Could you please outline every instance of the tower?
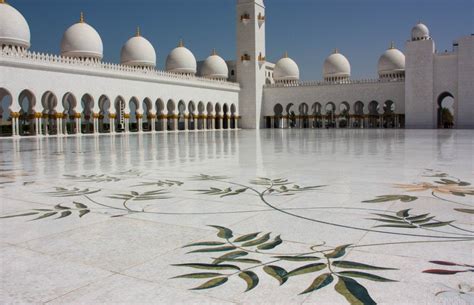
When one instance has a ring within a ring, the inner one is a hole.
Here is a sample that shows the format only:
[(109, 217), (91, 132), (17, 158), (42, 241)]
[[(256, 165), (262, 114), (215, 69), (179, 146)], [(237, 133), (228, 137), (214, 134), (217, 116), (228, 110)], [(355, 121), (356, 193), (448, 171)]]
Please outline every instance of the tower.
[(265, 45), (265, 8), (263, 0), (237, 0), (237, 55), (236, 59), (237, 81), (241, 87), (239, 102), (240, 107), (239, 112), (242, 117), (241, 124), (242, 128), (253, 129), (259, 129), (262, 125), (262, 114), (261, 114), (263, 94), (263, 87), (265, 83), (265, 56), (266, 52)]
[(434, 61), (435, 45), (430, 36), (428, 28), (424, 25), (420, 23), (413, 27), (411, 41), (407, 42), (406, 46), (405, 91), (405, 98), (406, 128), (428, 128), (426, 129), (436, 128), (436, 109), (433, 102), (434, 80)]

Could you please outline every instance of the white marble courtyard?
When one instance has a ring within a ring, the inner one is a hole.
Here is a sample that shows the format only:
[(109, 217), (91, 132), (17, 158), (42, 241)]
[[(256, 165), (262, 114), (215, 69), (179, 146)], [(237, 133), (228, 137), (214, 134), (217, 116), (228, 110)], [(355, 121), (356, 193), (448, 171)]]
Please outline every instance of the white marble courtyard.
[(0, 225), (1, 269), (0, 304), (392, 304), (474, 304), (473, 252), (474, 172), (474, 132), (467, 130), (280, 130), (240, 131), (195, 132), (143, 135), (89, 137), (0, 139)]

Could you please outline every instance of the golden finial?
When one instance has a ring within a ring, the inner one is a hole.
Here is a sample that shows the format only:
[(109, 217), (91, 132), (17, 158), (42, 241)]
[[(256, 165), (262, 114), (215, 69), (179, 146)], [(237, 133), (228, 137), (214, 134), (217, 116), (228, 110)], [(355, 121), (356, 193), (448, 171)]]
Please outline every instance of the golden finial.
[(85, 21), (84, 18), (84, 14), (82, 11), (80, 14), (80, 18), (79, 22), (82, 23), (86, 22)]
[(283, 58), (288, 58), (289, 56), (288, 57), (288, 53), (289, 52), (285, 51)]
[(338, 54), (339, 52), (338, 48), (335, 48), (334, 50), (334, 54)]
[(6, 1), (4, 0), (0, 0), (0, 4), (6, 4)]
[(211, 54), (211, 56), (218, 55), (216, 50), (214, 47), (213, 50)]
[(136, 37), (140, 37), (141, 35), (140, 28), (141, 27), (137, 26), (136, 33)]
[(184, 44), (183, 39), (180, 39), (178, 46), (179, 47), (184, 47)]
[(391, 49), (395, 49), (395, 45), (394, 41), (391, 41), (390, 48)]

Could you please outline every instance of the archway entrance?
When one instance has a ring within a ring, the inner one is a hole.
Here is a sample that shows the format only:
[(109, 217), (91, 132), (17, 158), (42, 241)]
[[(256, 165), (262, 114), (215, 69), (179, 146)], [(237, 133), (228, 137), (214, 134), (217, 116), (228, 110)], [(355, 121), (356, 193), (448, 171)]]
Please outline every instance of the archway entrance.
[(12, 118), (11, 114), (10, 107), (12, 104), (12, 97), (11, 95), (6, 89), (0, 88), (0, 137), (3, 136), (12, 136), (13, 134), (13, 129)]
[(438, 108), (438, 115), (437, 124), (438, 128), (446, 128), (444, 129), (454, 128), (455, 124), (454, 110), (454, 106), (455, 100), (453, 95), (449, 92), (445, 92), (440, 95), (437, 102)]

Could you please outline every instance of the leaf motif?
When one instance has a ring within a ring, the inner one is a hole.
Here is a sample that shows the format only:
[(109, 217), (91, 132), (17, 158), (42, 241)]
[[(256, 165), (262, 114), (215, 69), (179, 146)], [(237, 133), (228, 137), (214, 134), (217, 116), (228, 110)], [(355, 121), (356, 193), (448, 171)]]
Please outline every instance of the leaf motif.
[(317, 272), (322, 270), (326, 268), (327, 266), (326, 264), (322, 263), (313, 263), (315, 264), (311, 264), (301, 267), (297, 268), (293, 270), (288, 273), (287, 277), (296, 276), (309, 273)]
[(397, 224), (406, 224), (407, 222), (402, 220), (398, 220), (384, 219), (372, 218), (368, 218), (368, 220), (374, 220), (380, 222), (390, 223)]
[(427, 218), (414, 221), (411, 221), (411, 223), (416, 224), (421, 224), (429, 222), (435, 218), (435, 216), (432, 216)]
[(220, 273), (191, 273), (193, 274), (188, 274), (177, 276), (170, 279), (174, 279), (184, 278), (188, 279), (198, 279), (207, 278), (211, 278), (219, 276), (220, 276), (224, 275)]
[(219, 261), (224, 262), (231, 262), (238, 263), (255, 264), (261, 264), (262, 262), (258, 260), (252, 259), (234, 259), (228, 258), (230, 259), (222, 259)]
[(458, 212), (470, 214), (474, 214), (474, 209), (453, 209)]
[(404, 195), (400, 197), (400, 201), (403, 202), (410, 202), (414, 201), (418, 199), (418, 197), (412, 196)]
[(266, 273), (279, 281), (280, 285), (283, 285), (288, 279), (287, 274), (288, 276), (288, 272), (284, 269), (280, 267), (271, 265), (270, 265), (263, 267), (264, 272), (266, 272)]
[(247, 292), (253, 289), (257, 286), (259, 282), (259, 278), (258, 277), (254, 272), (250, 271), (244, 271), (239, 274), (239, 277), (243, 279), (247, 284), (247, 288), (245, 292)]
[(304, 294), (312, 292), (320, 289), (332, 283), (334, 279), (332, 275), (330, 273), (326, 273), (317, 277), (313, 282), (306, 290), (299, 294)]
[(76, 208), (81, 209), (87, 209), (88, 207), (87, 205), (77, 202), (73, 202), (76, 207)]
[(422, 215), (407, 217), (406, 220), (413, 221), (411, 222), (419, 220), (424, 219), (430, 215), (431, 214), (422, 214)]
[(350, 261), (335, 261), (331, 263), (334, 266), (345, 269), (353, 269), (372, 270), (397, 270), (399, 269), (381, 267), (369, 265), (364, 264)]
[(233, 237), (233, 233), (230, 229), (220, 226), (216, 226), (212, 225), (209, 227), (212, 227), (219, 230), (217, 236), (224, 239), (229, 239)]
[(54, 208), (58, 210), (70, 210), (70, 208), (68, 207), (64, 207), (60, 205), (62, 204), (59, 204), (54, 207)]
[(344, 297), (351, 305), (376, 305), (376, 303), (370, 296), (367, 290), (361, 285), (356, 281), (350, 278), (343, 277), (339, 277), (338, 283), (336, 284), (335, 289), (338, 293)]
[(171, 266), (186, 267), (188, 267), (198, 269), (217, 270), (240, 270), (239, 266), (223, 264), (222, 265), (216, 264), (204, 264), (194, 263), (191, 263), (187, 264), (175, 264)]
[(342, 271), (337, 273), (346, 277), (352, 277), (361, 278), (373, 281), (382, 282), (397, 282), (386, 278), (371, 274), (363, 272), (355, 271)]
[(269, 250), (273, 249), (279, 245), (282, 244), (283, 241), (281, 240), (280, 235), (276, 237), (275, 237), (273, 241), (271, 242), (260, 245), (257, 248), (260, 250)]
[(455, 221), (449, 221), (447, 222), (442, 222), (432, 223), (420, 225), (423, 228), (430, 228), (446, 226), (451, 224)]
[(39, 213), (37, 212), (32, 212), (28, 213), (20, 214), (16, 215), (4, 216), (0, 217), (0, 219), (6, 219), (10, 218), (23, 217), (36, 215)]
[(454, 275), (454, 274), (466, 272), (465, 270), (463, 271), (446, 270), (440, 269), (431, 269), (427, 270), (424, 270), (423, 273), (433, 274), (440, 275)]
[(217, 258), (213, 261), (213, 264), (218, 264), (228, 259), (234, 259), (248, 255), (248, 253), (244, 251), (235, 251), (228, 253), (221, 256)]
[(417, 226), (408, 224), (401, 224), (399, 225), (379, 225), (373, 227), (375, 228), (417, 228)]
[(321, 258), (313, 256), (274, 256), (274, 258), (280, 259), (280, 260), (297, 262), (312, 261), (317, 261), (321, 259)]
[(394, 220), (402, 220), (402, 218), (395, 216), (388, 215), (375, 213), (372, 215), (375, 215), (389, 219)]
[(190, 244), (183, 246), (183, 248), (189, 247), (202, 246), (214, 246), (223, 245), (227, 243), (221, 242), (207, 241), (205, 242), (201, 242)]
[(409, 211), (412, 209), (404, 209), (406, 210), (402, 210), (398, 212), (397, 213), (396, 215), (400, 217), (403, 217), (404, 218), (409, 216)]
[(244, 235), (234, 240), (234, 242), (238, 243), (243, 242), (244, 242), (255, 239), (260, 233), (261, 232), (255, 232), (257, 233), (253, 233), (245, 235)]
[(437, 265), (452, 266), (459, 266), (459, 264), (453, 262), (443, 261), (430, 261), (430, 263), (437, 264)]
[(90, 213), (90, 210), (86, 209), (87, 210), (80, 210), (79, 213), (79, 217), (81, 218), (87, 214)]
[(335, 259), (339, 258), (345, 255), (346, 253), (346, 249), (352, 244), (346, 244), (348, 245), (343, 245), (335, 248), (331, 253), (325, 255), (326, 258)]
[(195, 250), (188, 252), (187, 253), (187, 254), (194, 253), (201, 253), (218, 252), (224, 252), (234, 250), (237, 248), (234, 246), (225, 246), (223, 247), (211, 248), (207, 248)]
[(57, 212), (49, 212), (51, 213), (46, 213), (40, 216), (39, 217), (32, 220), (31, 221), (39, 220), (42, 219), (47, 218), (53, 216), (57, 214)]
[(247, 242), (242, 245), (244, 247), (249, 247), (256, 246), (262, 244), (266, 242), (270, 239), (270, 234), (272, 233), (268, 233), (255, 240)]
[(62, 212), (60, 216), (57, 218), (55, 219), (59, 219), (67, 217), (71, 215), (73, 213), (70, 211), (66, 211)]
[(222, 285), (228, 281), (228, 278), (226, 277), (220, 277), (208, 281), (201, 285), (195, 288), (191, 289), (192, 290), (201, 290), (213, 288), (217, 287), (221, 285)]

